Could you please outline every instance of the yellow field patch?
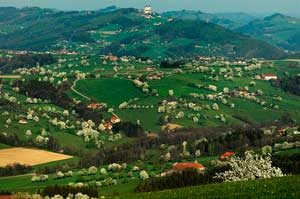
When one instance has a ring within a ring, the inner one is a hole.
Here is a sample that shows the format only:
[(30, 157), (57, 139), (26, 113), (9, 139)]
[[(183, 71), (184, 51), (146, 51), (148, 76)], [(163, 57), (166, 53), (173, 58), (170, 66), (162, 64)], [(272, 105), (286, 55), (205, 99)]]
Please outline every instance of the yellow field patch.
[(7, 148), (9, 149), (4, 149), (0, 150), (0, 167), (6, 166), (6, 165), (10, 164), (17, 163), (34, 166), (35, 165), (51, 162), (56, 161), (68, 159), (72, 158), (73, 156), (66, 155), (42, 150), (25, 148)]

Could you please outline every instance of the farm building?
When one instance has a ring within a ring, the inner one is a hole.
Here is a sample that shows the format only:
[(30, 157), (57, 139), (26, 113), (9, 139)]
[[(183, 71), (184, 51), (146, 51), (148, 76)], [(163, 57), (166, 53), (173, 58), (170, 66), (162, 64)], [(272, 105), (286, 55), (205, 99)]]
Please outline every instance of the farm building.
[(169, 170), (160, 174), (161, 175), (158, 175), (162, 177), (172, 175), (170, 174), (181, 172), (188, 169), (194, 169), (198, 171), (200, 173), (202, 173), (205, 169), (205, 167), (201, 164), (193, 162), (186, 162), (182, 163), (177, 163), (173, 164), (173, 165), (172, 169)]
[(26, 119), (20, 119), (19, 122), (19, 124), (27, 124), (28, 123)]
[(233, 152), (226, 152), (224, 153), (220, 156), (221, 161), (222, 160), (226, 160), (231, 157), (235, 155), (235, 153)]
[(195, 170), (201, 171), (205, 170), (205, 168), (202, 164), (191, 162), (186, 162), (184, 163), (175, 163), (173, 166), (173, 170), (178, 172), (188, 169), (197, 169)]
[(268, 81), (273, 79), (276, 80), (278, 79), (277, 75), (273, 74), (263, 74), (262, 77), (263, 80), (267, 80)]
[(121, 122), (121, 119), (119, 117), (115, 116), (114, 115), (111, 119), (111, 123), (114, 124)]
[(112, 128), (113, 127), (111, 122), (107, 122), (104, 124), (105, 130), (111, 130)]
[(118, 61), (119, 58), (118, 57), (111, 54), (110, 54), (104, 58), (107, 60), (112, 61)]
[(103, 108), (103, 104), (99, 103), (92, 103), (88, 105), (87, 108), (92, 109), (102, 109)]

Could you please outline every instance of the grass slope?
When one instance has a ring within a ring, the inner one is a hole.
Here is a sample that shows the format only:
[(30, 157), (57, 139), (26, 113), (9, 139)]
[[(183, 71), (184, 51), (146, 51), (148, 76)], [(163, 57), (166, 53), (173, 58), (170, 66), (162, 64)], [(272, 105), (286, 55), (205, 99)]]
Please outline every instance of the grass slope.
[(244, 26), (238, 29), (238, 31), (252, 36), (256, 38), (260, 39), (269, 43), (280, 47), (286, 49), (294, 51), (300, 51), (300, 19), (287, 16), (280, 14), (275, 14), (265, 18), (261, 20), (255, 20)]
[(97, 80), (84, 80), (78, 81), (77, 85), (76, 86), (76, 90), (90, 97), (111, 105), (117, 106), (123, 102), (130, 99), (136, 98), (140, 98), (144, 97), (143, 93), (136, 88), (134, 86), (132, 82), (128, 80), (122, 79), (101, 79)]
[(200, 199), (230, 199), (234, 198), (243, 199), (249, 198), (264, 199), (281, 199), (286, 198), (291, 199), (295, 199), (300, 197), (300, 176), (286, 176), (286, 177), (252, 181), (236, 182), (217, 184), (206, 185), (202, 186), (190, 187), (180, 189), (157, 192), (137, 194), (123, 195), (115, 198), (148, 199), (176, 199), (187, 198), (191, 199), (195, 198)]

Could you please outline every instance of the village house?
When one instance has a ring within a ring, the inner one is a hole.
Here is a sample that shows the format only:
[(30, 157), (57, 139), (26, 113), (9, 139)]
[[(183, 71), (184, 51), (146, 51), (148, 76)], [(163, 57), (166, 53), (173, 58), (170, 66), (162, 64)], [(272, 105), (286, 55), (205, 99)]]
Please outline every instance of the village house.
[(155, 139), (159, 137), (157, 133), (148, 133), (147, 136), (147, 138), (151, 139)]
[(286, 128), (279, 128), (277, 131), (279, 135), (283, 136), (286, 135)]
[(106, 56), (105, 59), (111, 61), (118, 61), (118, 57), (111, 54), (110, 54)]
[(119, 117), (115, 116), (114, 115), (111, 119), (111, 123), (114, 124), (121, 122), (121, 119)]
[(200, 172), (205, 170), (205, 168), (202, 164), (191, 162), (185, 162), (183, 163), (175, 163), (173, 166), (173, 170), (179, 172), (180, 172), (187, 169), (195, 169)]
[(129, 61), (128, 57), (124, 56), (119, 59), (123, 62), (129, 62)]
[(104, 107), (103, 104), (99, 103), (92, 103), (88, 105), (87, 108), (95, 110), (96, 109), (102, 109)]
[(105, 129), (106, 130), (110, 130), (114, 127), (113, 126), (111, 122), (107, 122), (103, 124)]
[(27, 120), (22, 118), (22, 119), (19, 120), (19, 124), (27, 124), (28, 123)]
[(226, 152), (224, 153), (220, 156), (220, 160), (226, 160), (236, 155), (235, 154), (234, 152)]
[(278, 79), (277, 75), (273, 74), (263, 74), (262, 77), (262, 79), (267, 81), (272, 80), (277, 80)]
[(196, 170), (197, 171), (199, 172), (197, 173), (202, 173), (205, 169), (205, 167), (201, 164), (193, 162), (184, 162), (182, 163), (177, 163), (173, 164), (173, 165), (172, 169), (169, 170), (160, 174), (159, 176), (164, 177), (170, 175), (174, 173), (179, 173), (185, 170), (192, 169)]
[(146, 70), (152, 72), (150, 71), (154, 71), (154, 68), (152, 67), (147, 67)]
[[(163, 73), (155, 72), (151, 74), (150, 73), (147, 77), (147, 80), (159, 80), (163, 78), (164, 74)], [(152, 70), (150, 68), (148, 69), (147, 67), (147, 71), (148, 71)], [(154, 68), (153, 69), (154, 71)]]

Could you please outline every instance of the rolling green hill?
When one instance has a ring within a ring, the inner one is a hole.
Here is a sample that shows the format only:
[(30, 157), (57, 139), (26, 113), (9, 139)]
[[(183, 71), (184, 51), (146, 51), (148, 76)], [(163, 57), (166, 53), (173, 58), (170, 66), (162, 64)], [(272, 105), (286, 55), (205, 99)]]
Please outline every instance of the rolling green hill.
[(216, 199), (220, 198), (224, 199), (239, 198), (241, 199), (246, 198), (261, 198), (266, 199), (281, 198), (285, 198), (294, 199), (299, 198), (300, 194), (299, 189), (299, 176), (286, 176), (286, 177), (263, 180), (258, 180), (242, 182), (238, 182), (218, 184), (214, 184), (202, 186), (189, 187), (180, 189), (163, 191), (159, 192), (153, 192), (141, 194), (135, 194), (125, 195), (125, 194), (117, 198), (130, 198), (157, 199), (155, 198), (162, 199), (167, 198), (178, 199), (187, 197), (193, 199), (191, 198), (203, 199), (201, 198), (210, 199)]
[(7, 49), (30, 50), (40, 51), (47, 50), (60, 50), (65, 49), (85, 53), (98, 53), (105, 54), (111, 52), (117, 55), (129, 55), (149, 57), (155, 58), (160, 57), (171, 57), (201, 55), (210, 56), (245, 57), (247, 58), (252, 57), (277, 58), (286, 55), (283, 51), (266, 43), (238, 33), (235, 33), (220, 26), (201, 21), (187, 20), (169, 20), (165, 17), (155, 16), (147, 20), (137, 9), (108, 9), (108, 11), (75, 11), (65, 12), (53, 10), (36, 8), (26, 8), (22, 9), (10, 8), (0, 8), (0, 15), (2, 25), (0, 29), (0, 48)]
[(300, 51), (300, 19), (279, 14), (275, 14), (267, 17), (261, 20), (256, 20), (243, 27), (237, 29), (239, 32), (250, 35), (256, 38), (266, 41), (271, 44), (292, 51)]
[(174, 18), (183, 19), (197, 20), (201, 20), (219, 25), (232, 30), (243, 26), (256, 19), (257, 18), (253, 16), (245, 13), (213, 13), (215, 14), (210, 13), (206, 13), (199, 11), (185, 10), (181, 10), (183, 11), (172, 11), (164, 12), (162, 15), (166, 17), (170, 17)]

